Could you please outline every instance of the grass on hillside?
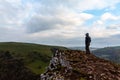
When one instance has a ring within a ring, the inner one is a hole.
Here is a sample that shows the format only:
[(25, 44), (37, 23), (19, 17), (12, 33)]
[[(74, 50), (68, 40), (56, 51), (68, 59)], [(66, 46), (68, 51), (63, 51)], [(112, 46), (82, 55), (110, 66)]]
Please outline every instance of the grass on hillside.
[(14, 56), (14, 57), (22, 59), (24, 64), (25, 64), (25, 66), (31, 70), (33, 70), (31, 71), (37, 74), (40, 74), (44, 72), (46, 67), (47, 67), (49, 63), (49, 59), (50, 60), (52, 55), (51, 48), (55, 48), (66, 49), (65, 47), (52, 46), (42, 45), (36, 44), (26, 43), (10, 42), (1, 42), (0, 45), (0, 51), (9, 51), (12, 56)]

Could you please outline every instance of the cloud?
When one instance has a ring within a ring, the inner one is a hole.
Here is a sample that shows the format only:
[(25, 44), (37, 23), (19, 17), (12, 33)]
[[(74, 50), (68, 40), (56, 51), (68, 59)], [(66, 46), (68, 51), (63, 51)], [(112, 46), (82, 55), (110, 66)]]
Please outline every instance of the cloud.
[(24, 34), (24, 30), (23, 30), (19, 28), (16, 28), (12, 29), (14, 28), (4, 27), (0, 27), (0, 42), (3, 41), (1, 42), (12, 41), (20, 41), (21, 39), (21, 41), (27, 36)]
[[(64, 45), (70, 46), (71, 45), (84, 45), (84, 33), (89, 32), (91, 37), (93, 38), (93, 41), (95, 41), (94, 45), (98, 43), (100, 45), (105, 42), (105, 41), (110, 39), (112, 41), (112, 36), (119, 34), (120, 34), (120, 23), (119, 19), (120, 19), (119, 15), (120, 14), (116, 15), (109, 11), (111, 8), (113, 12), (115, 8), (117, 10), (116, 4), (120, 3), (120, 0), (114, 0), (116, 1), (108, 0), (89, 0), (91, 1), (85, 0), (0, 0), (0, 40), (3, 41), (21, 41), (32, 42), (49, 44)], [(90, 13), (85, 11), (90, 10), (90, 11), (95, 10), (97, 10), (95, 9), (102, 11), (103, 14), (96, 15), (97, 13), (98, 12), (94, 12), (95, 14)], [(119, 38), (115, 38), (113, 41), (117, 43), (117, 42)]]
[(0, 23), (1, 27), (5, 27), (3, 26), (8, 27), (14, 27), (15, 28), (16, 27), (23, 26), (24, 22), (24, 20), (28, 17), (29, 13), (28, 13), (31, 9), (30, 5), (23, 5), (21, 0), (13, 0), (11, 1), (7, 0), (3, 0), (5, 1), (0, 0), (0, 6), (1, 4), (0, 9), (0, 18), (1, 16)]
[(60, 1), (52, 0), (48, 1), (50, 0), (40, 0), (39, 2), (46, 5), (48, 8), (48, 6), (52, 7), (61, 6), (61, 5), (65, 7), (68, 7), (76, 9), (80, 11), (84, 11), (89, 10), (98, 9), (113, 8), (116, 4), (120, 2), (120, 0), (114, 0), (116, 1), (108, 0), (89, 0), (91, 1), (85, 0), (58, 0)]
[(109, 29), (120, 30), (120, 24), (114, 24), (107, 27)]
[(27, 34), (25, 34), (25, 30), (24, 23), (27, 16), (28, 18), (28, 14), (30, 13), (26, 12), (30, 10), (30, 9), (29, 5), (25, 5), (25, 7), (22, 3), (21, 0), (10, 0), (12, 1), (6, 0), (0, 0), (0, 41), (16, 41), (23, 40), (24, 38), (23, 36)]
[(55, 20), (53, 19), (55, 18), (52, 19), (46, 16), (36, 16), (32, 17), (30, 21), (29, 21), (27, 25), (26, 23), (27, 29), (27, 31), (30, 33), (38, 32), (46, 30), (53, 29), (55, 25), (57, 25), (58, 22)]
[[(79, 7), (77, 8), (83, 11), (86, 10), (100, 9), (110, 8), (114, 6), (116, 6), (114, 5), (120, 2), (119, 0), (111, 1), (113, 0), (89, 0), (91, 1), (86, 0), (82, 0), (78, 3)], [(87, 5), (87, 6), (86, 7), (86, 5)]]
[[(56, 29), (56, 34), (59, 33), (63, 32), (65, 33), (74, 32), (79, 29), (77, 28), (81, 28), (82, 25), (85, 24), (86, 21), (93, 18), (94, 16), (94, 15), (86, 13), (79, 13), (79, 12), (77, 13), (73, 11), (69, 10), (69, 9), (62, 6), (58, 7), (54, 9), (52, 6), (51, 8), (42, 7), (44, 9), (41, 11), (41, 10), (38, 12), (33, 16), (31, 18), (26, 25), (27, 27), (27, 31), (30, 33), (35, 33), (48, 30), (52, 31), (51, 30), (55, 31)], [(44, 14), (39, 12), (45, 12), (44, 11), (45, 10), (47, 10), (46, 13), (50, 13), (48, 14)], [(53, 9), (55, 10), (54, 12)]]
[[(44, 35), (44, 36), (48, 37), (50, 35), (47, 35), (48, 33), (51, 34), (51, 38), (53, 36), (57, 36), (59, 35), (60, 37), (69, 38), (79, 37), (83, 36), (85, 32), (87, 32), (91, 33), (93, 37), (108, 37), (113, 34), (111, 31), (114, 31), (114, 34), (117, 34), (118, 32), (118, 30), (110, 30), (112, 29), (107, 30), (106, 26), (111, 26), (111, 24), (107, 25), (105, 24), (110, 20), (118, 20), (118, 17), (112, 14), (107, 12), (102, 15), (101, 15), (100, 19), (99, 19), (92, 24), (93, 25), (86, 26), (85, 23), (87, 24), (87, 20), (91, 19), (95, 17), (96, 16), (88, 13), (81, 12), (82, 11), (96, 9), (102, 9), (107, 8), (113, 6), (119, 2), (118, 0), (114, 1), (116, 2), (111, 1), (110, 0), (108, 5), (108, 0), (104, 0), (100, 1), (97, 0), (88, 2), (89, 1), (83, 0), (85, 1), (81, 1), (75, 0), (76, 1), (71, 0), (63, 2), (62, 0), (55, 3), (57, 1), (53, 0), (51, 2), (53, 1), (54, 2), (49, 5), (44, 1), (42, 0), (43, 6), (41, 3), (40, 8), (36, 8), (38, 9), (36, 14), (31, 18), (27, 25), (27, 30), (29, 33), (33, 33), (33, 35), (40, 34)], [(80, 12), (78, 11), (79, 12), (73, 11), (73, 6), (75, 8), (79, 8)], [(77, 5), (77, 2), (80, 6), (80, 4), (83, 5), (82, 7)], [(67, 8), (71, 6), (72, 8), (70, 9), (71, 8)], [(87, 5), (88, 5), (88, 7), (84, 7)], [(76, 5), (73, 4), (75, 4), (76, 2)], [(58, 5), (60, 6), (55, 6)], [(68, 5), (65, 5), (66, 4)]]
[(92, 46), (100, 47), (104, 47), (103, 46), (105, 47), (114, 46), (120, 46), (119, 43), (120, 45), (120, 40), (119, 42), (120, 38), (119, 40), (120, 34), (114, 34), (116, 35), (112, 35), (108, 37), (98, 38), (93, 38), (92, 41)]
[(90, 33), (92, 37), (97, 38), (107, 38), (113, 35), (120, 34), (120, 30), (119, 32), (120, 28), (119, 26), (117, 27), (113, 27), (109, 26), (107, 27), (104, 25), (105, 26), (101, 25), (103, 26), (98, 25), (97, 26), (93, 26), (88, 29), (88, 27), (86, 31)]
[(120, 23), (119, 25), (120, 16), (119, 15), (115, 15), (111, 13), (106, 12), (104, 13), (95, 21), (93, 23), (91, 26), (91, 28), (90, 32), (92, 35), (93, 36), (97, 38), (101, 37), (101, 38), (105, 37), (109, 37), (113, 35), (119, 34), (120, 33), (119, 29), (120, 31)]
[[(120, 16), (119, 15), (115, 15), (109, 12), (106, 12), (101, 15), (100, 16), (99, 20), (98, 18), (97, 21), (96, 20), (94, 24), (99, 25), (109, 24), (106, 22), (110, 22), (109, 25), (111, 25), (115, 24), (112, 22), (118, 22), (116, 21), (120, 20)], [(111, 23), (112, 24), (110, 24), (110, 23)]]
[(120, 19), (120, 17), (113, 15), (110, 13), (107, 12), (105, 13), (101, 16), (101, 20), (103, 21), (110, 20), (116, 20)]

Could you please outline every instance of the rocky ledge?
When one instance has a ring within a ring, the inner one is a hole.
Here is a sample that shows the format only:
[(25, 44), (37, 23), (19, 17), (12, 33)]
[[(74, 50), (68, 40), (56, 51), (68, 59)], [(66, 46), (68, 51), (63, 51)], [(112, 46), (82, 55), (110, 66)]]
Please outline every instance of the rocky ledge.
[(68, 50), (62, 51), (57, 49), (52, 52), (54, 53), (49, 65), (46, 70), (42, 75), (41, 73), (41, 80), (120, 80), (120, 66), (117, 65), (109, 61), (102, 59), (101, 59), (97, 57), (92, 54), (85, 54), (85, 52), (84, 51)]

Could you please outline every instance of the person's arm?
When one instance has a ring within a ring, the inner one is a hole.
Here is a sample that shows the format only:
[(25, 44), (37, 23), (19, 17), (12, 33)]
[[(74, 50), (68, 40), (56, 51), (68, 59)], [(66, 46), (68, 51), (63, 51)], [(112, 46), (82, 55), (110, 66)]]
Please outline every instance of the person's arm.
[(91, 37), (89, 37), (90, 39), (90, 43), (91, 41)]

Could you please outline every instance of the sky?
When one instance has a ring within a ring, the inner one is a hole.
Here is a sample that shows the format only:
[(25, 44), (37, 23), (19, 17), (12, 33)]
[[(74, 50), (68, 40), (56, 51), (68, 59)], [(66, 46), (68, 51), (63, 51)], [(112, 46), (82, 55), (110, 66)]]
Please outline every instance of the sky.
[(89, 33), (92, 40), (91, 45), (91, 47), (103, 47), (116, 46), (120, 46), (120, 0), (0, 0), (0, 42), (23, 42), (34, 43), (50, 45), (54, 45), (71, 47), (78, 46), (84, 46), (85, 34), (85, 33)]

